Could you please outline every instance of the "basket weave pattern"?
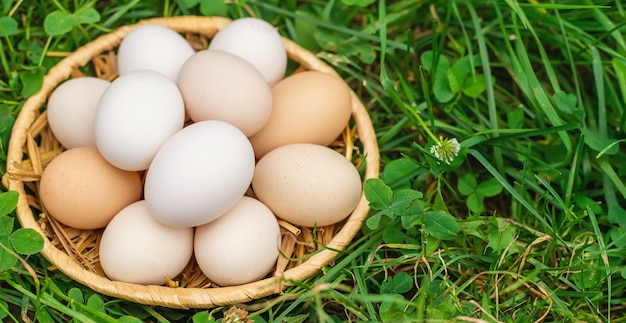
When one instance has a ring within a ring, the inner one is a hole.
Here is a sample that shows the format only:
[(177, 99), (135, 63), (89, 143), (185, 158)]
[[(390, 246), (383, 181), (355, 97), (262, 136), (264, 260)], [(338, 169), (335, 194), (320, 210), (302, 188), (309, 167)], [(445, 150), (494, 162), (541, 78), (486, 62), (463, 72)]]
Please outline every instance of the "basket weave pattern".
[[(47, 164), (64, 149), (56, 140), (47, 125), (46, 112), (42, 108), (55, 87), (71, 77), (81, 76), (88, 67), (94, 75), (111, 81), (117, 74), (115, 50), (125, 35), (139, 25), (152, 23), (161, 24), (185, 35), (188, 41), (198, 50), (206, 48), (211, 37), (232, 20), (219, 17), (187, 17), (146, 19), (137, 24), (122, 27), (111, 33), (104, 35), (85, 45), (65, 58), (52, 68), (44, 79), (42, 89), (26, 101), (17, 118), (11, 134), (7, 157), (7, 173), (3, 179), (4, 186), (21, 194), (15, 211), (22, 226), (39, 231), (46, 238), (42, 254), (57, 268), (76, 281), (100, 293), (140, 303), (175, 308), (207, 308), (245, 302), (280, 292), (291, 281), (301, 281), (310, 277), (322, 267), (331, 263), (338, 253), (347, 246), (359, 230), (369, 210), (368, 204), (363, 195), (357, 206), (348, 219), (336, 225), (317, 229), (299, 228), (282, 221), (283, 242), (280, 255), (274, 274), (260, 281), (238, 286), (224, 287), (213, 286), (192, 261), (180, 276), (172, 278), (167, 286), (147, 286), (114, 281), (105, 277), (98, 261), (98, 243), (102, 230), (78, 230), (62, 225), (46, 214), (37, 195), (38, 181)], [(364, 180), (379, 176), (379, 153), (375, 135), (369, 116), (356, 94), (352, 92), (352, 125), (332, 146), (365, 168)], [(299, 64), (299, 70), (314, 70), (337, 75), (334, 70), (315, 56), (288, 39), (283, 39), (290, 60)], [(350, 157), (357, 148), (351, 143), (361, 141), (363, 159)]]

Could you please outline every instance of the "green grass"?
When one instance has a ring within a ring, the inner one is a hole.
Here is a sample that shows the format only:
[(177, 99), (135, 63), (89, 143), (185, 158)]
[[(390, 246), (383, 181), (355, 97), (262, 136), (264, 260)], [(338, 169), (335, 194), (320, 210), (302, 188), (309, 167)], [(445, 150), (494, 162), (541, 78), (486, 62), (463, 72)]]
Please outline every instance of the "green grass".
[[(109, 30), (147, 17), (214, 14), (237, 18), (253, 14), (275, 24), (281, 33), (328, 60), (360, 96), (372, 118), (381, 149), (381, 179), (365, 185), (373, 210), (363, 230), (332, 265), (281, 294), (241, 305), (256, 322), (351, 321), (586, 322), (623, 321), (626, 314), (626, 200), (624, 136), (626, 96), (626, 15), (621, 1), (524, 1), (508, 0), (386, 1), (228, 1), (227, 6), (207, 7), (208, 1), (52, 1), (2, 1), (2, 30), (0, 58), (0, 139), (6, 148), (11, 125), (25, 99), (39, 88), (42, 75), (60, 59), (46, 54), (71, 51)], [(106, 321), (199, 322), (221, 318), (226, 307), (183, 311), (140, 305), (97, 294), (51, 269), (44, 258), (35, 253), (0, 273), (0, 312), (5, 321)], [(450, 165), (436, 161), (429, 149), (440, 137), (458, 139), (462, 149)], [(46, 17), (56, 10), (80, 16), (67, 30), (44, 29)], [(95, 7), (98, 17), (87, 15)]]

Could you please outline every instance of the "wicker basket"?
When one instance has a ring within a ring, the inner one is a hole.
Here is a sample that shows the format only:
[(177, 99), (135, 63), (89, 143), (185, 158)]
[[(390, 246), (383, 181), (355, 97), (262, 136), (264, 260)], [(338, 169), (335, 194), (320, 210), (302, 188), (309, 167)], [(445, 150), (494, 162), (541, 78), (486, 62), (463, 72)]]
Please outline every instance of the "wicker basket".
[[(49, 71), (44, 80), (42, 89), (26, 101), (13, 127), (7, 156), (7, 172), (3, 179), (3, 183), (7, 189), (19, 192), (20, 196), (16, 210), (19, 221), (23, 227), (36, 229), (46, 238), (42, 253), (53, 265), (74, 280), (102, 294), (144, 304), (163, 306), (171, 308), (207, 308), (246, 302), (281, 292), (290, 282), (301, 281), (310, 277), (322, 267), (331, 263), (338, 253), (346, 247), (358, 232), (369, 211), (368, 204), (363, 195), (353, 213), (342, 223), (313, 231), (309, 228), (297, 228), (287, 223), (282, 222), (283, 242), (280, 250), (286, 257), (279, 257), (275, 272), (265, 279), (244, 285), (228, 287), (213, 286), (192, 261), (181, 275), (172, 279), (166, 286), (147, 286), (114, 281), (105, 277), (98, 262), (98, 242), (103, 230), (78, 230), (64, 226), (45, 214), (37, 194), (38, 181), (43, 170), (50, 161), (63, 150), (47, 126), (46, 112), (42, 108), (53, 89), (70, 77), (81, 76), (88, 67), (99, 77), (111, 80), (116, 76), (115, 49), (126, 34), (139, 25), (153, 23), (164, 25), (185, 35), (188, 41), (197, 49), (206, 48), (211, 37), (231, 21), (224, 17), (181, 17), (148, 19), (137, 24), (122, 27), (87, 44), (65, 58)], [(352, 126), (346, 126), (346, 133), (332, 145), (360, 165), (364, 163), (365, 171), (364, 179), (377, 177), (379, 170), (379, 153), (374, 131), (369, 116), (356, 94), (352, 93)], [(335, 74), (334, 70), (312, 54), (288, 39), (283, 40), (290, 59), (299, 64), (299, 70), (314, 70)], [(353, 154), (357, 148), (352, 143), (354, 139), (360, 141), (364, 151)]]

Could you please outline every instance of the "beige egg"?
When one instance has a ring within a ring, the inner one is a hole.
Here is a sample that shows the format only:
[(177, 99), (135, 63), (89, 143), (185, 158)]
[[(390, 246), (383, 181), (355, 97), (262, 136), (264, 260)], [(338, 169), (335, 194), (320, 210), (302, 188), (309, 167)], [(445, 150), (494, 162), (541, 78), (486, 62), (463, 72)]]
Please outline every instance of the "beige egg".
[(48, 214), (63, 224), (80, 229), (94, 229), (106, 226), (116, 213), (128, 205), (140, 199), (142, 191), (142, 183), (137, 172), (121, 170), (113, 166), (106, 161), (95, 147), (79, 147), (65, 151), (53, 159), (42, 174), (39, 189), (39, 195)]
[(196, 228), (194, 242), (195, 257), (200, 268), (211, 281), (222, 286), (229, 286), (247, 283), (261, 279), (270, 272), (275, 265), (279, 254), (280, 238), (280, 228), (277, 220), (269, 208), (259, 201), (253, 198), (244, 196), (233, 208), (217, 219)]
[(204, 50), (196, 53), (187, 60), (181, 68), (178, 80), (178, 86), (183, 96), (187, 113), (193, 121), (217, 120), (227, 122), (237, 127), (247, 136), (253, 135), (263, 127), (269, 118), (272, 107), (272, 100), (270, 87), (263, 76), (253, 65), (242, 58), (230, 53), (214, 50)]
[(111, 82), (94, 77), (84, 77), (74, 78), (64, 82), (53, 91), (47, 103), (47, 115), (49, 127), (59, 142), (67, 149), (85, 146), (95, 146), (94, 130), (93, 127), (95, 111), (101, 96), (109, 86)]
[(100, 263), (105, 274), (113, 280), (146, 285), (161, 285), (166, 283), (168, 277), (172, 279), (182, 272), (192, 257), (193, 249), (193, 228), (175, 228), (164, 225), (155, 219), (145, 201), (141, 200), (130, 205), (121, 210), (111, 221), (104, 231), (99, 246), (99, 255)]
[(318, 226), (324, 226), (336, 223), (347, 217), (357, 205), (361, 195), (361, 178), (355, 166), (342, 155), (328, 147), (312, 144), (290, 144), (278, 148), (270, 152), (258, 161), (252, 181), (252, 186), (257, 198), (268, 206), (276, 216), (294, 224), (309, 227)]
[(351, 92), (348, 86), (341, 78), (326, 73), (314, 71), (307, 71), (292, 75), (282, 80), (272, 87), (272, 110), (269, 119), (263, 128), (250, 138), (255, 151), (255, 155), (259, 158), (275, 148), (288, 144), (297, 143), (311, 143), (325, 146), (329, 144), (339, 136), (345, 128), (351, 114)]

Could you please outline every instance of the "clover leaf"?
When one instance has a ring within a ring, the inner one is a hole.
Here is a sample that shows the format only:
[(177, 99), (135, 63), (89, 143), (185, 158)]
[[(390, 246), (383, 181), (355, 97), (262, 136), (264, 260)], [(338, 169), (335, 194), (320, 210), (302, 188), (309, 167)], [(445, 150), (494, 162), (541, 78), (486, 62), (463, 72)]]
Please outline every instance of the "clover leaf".
[(437, 56), (431, 51), (426, 51), (420, 57), (421, 63), (427, 71), (433, 74), (433, 93), (437, 101), (443, 103), (447, 103), (453, 100), (457, 95), (462, 94), (471, 98), (478, 98), (486, 89), (486, 80), (485, 76), (474, 72), (473, 68), (480, 64), (475, 56), (471, 57), (465, 56), (451, 63), (446, 56), (442, 55)]
[(6, 16), (2, 16), (4, 17), (0, 17), (0, 35), (6, 36), (10, 36), (16, 34), (18, 31), (18, 24), (16, 20), (14, 18)]
[(44, 245), (44, 239), (36, 230), (29, 228), (21, 228), (14, 231), (14, 218), (7, 215), (15, 209), (18, 200), (19, 194), (14, 191), (0, 193), (0, 272), (6, 271), (15, 265), (18, 261), (18, 255), (29, 255), (34, 254), (42, 250)]
[(381, 293), (386, 294), (400, 294), (405, 293), (412, 289), (414, 286), (413, 278), (409, 274), (405, 272), (400, 272), (395, 275), (389, 277), (381, 284)]
[(502, 186), (497, 179), (493, 178), (483, 182), (479, 183), (474, 175), (467, 173), (459, 178), (457, 185), (457, 188), (460, 193), (467, 196), (466, 204), (469, 210), (475, 213), (481, 213), (484, 207), (483, 204), (485, 197), (492, 197), (500, 194), (502, 190)]
[(71, 31), (76, 26), (82, 24), (86, 24), (98, 22), (101, 18), (99, 13), (94, 8), (84, 7), (73, 13), (57, 10), (48, 14), (44, 20), (44, 29), (47, 34), (51, 36), (55, 36), (62, 35)]

